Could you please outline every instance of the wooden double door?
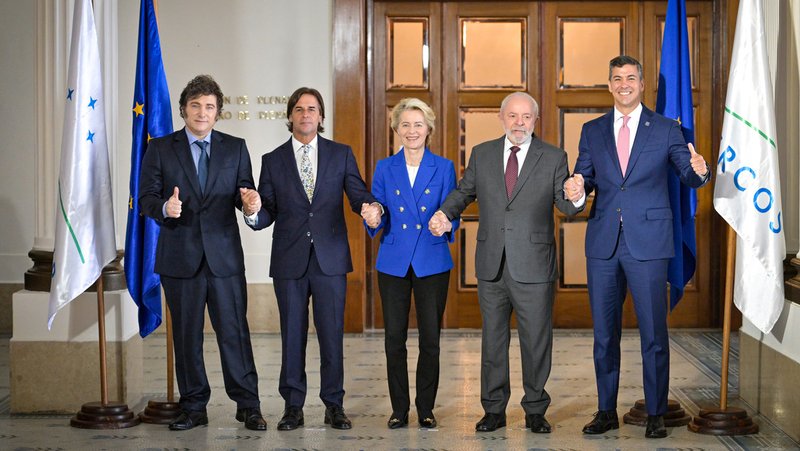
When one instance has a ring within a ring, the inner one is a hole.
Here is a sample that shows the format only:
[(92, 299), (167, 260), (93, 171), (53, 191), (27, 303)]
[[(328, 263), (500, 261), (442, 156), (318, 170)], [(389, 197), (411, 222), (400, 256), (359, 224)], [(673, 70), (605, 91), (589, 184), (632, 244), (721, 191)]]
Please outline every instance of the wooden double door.
[[(428, 103), (438, 115), (430, 150), (453, 161), (460, 179), (473, 145), (503, 135), (498, 115), (500, 102), (509, 92), (527, 91), (539, 102), (540, 116), (534, 132), (545, 141), (566, 149), (571, 170), (577, 155), (581, 124), (608, 111), (614, 103), (607, 89), (608, 61), (619, 53), (634, 56), (643, 63), (645, 84), (644, 103), (654, 110), (666, 1), (422, 2), (361, 2), (366, 32), (361, 43), (366, 110), (363, 120), (364, 171), (369, 184), (376, 162), (394, 153), (401, 145), (389, 126), (391, 108), (403, 97), (417, 97)], [(554, 319), (556, 327), (591, 328), (583, 244), (588, 207), (578, 218), (567, 218), (555, 209), (556, 237), (560, 277), (556, 284)], [(713, 32), (715, 1), (687, 1), (694, 91), (696, 148), (711, 162), (716, 142), (712, 137), (712, 107), (716, 92), (712, 82), (715, 57)], [(477, 201), (463, 213), (461, 228), (451, 249), (455, 263), (444, 321), (445, 328), (477, 328), (481, 325), (474, 271), (475, 240), (481, 207)], [(712, 325), (716, 303), (711, 301), (712, 273), (710, 264), (712, 189), (700, 189), (696, 221), (698, 249), (697, 273), (670, 318), (672, 326), (705, 327)], [(384, 327), (374, 265), (378, 245), (377, 240), (364, 243), (365, 286), (364, 329)], [(636, 325), (631, 301), (626, 302), (625, 326)], [(353, 125), (337, 125), (337, 129), (358, 133)]]

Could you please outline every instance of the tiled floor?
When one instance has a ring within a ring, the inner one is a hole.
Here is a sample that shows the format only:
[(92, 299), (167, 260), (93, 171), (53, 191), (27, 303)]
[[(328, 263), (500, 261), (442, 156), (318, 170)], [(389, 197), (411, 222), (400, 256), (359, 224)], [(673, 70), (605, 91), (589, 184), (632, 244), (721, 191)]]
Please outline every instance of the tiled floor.
[[(314, 340), (309, 340), (309, 397), (304, 410), (306, 426), (291, 432), (277, 432), (275, 427), (284, 405), (276, 390), (280, 363), (280, 338), (276, 335), (253, 335), (253, 341), (259, 373), (262, 408), (270, 427), (264, 434), (247, 430), (232, 417), (236, 406), (225, 396), (215, 341), (209, 338), (206, 358), (213, 392), (209, 410), (210, 425), (185, 432), (171, 432), (164, 426), (144, 424), (132, 428), (110, 431), (81, 430), (69, 427), (69, 416), (9, 415), (8, 337), (0, 337), (0, 450), (55, 449), (97, 450), (212, 449), (226, 450), (245, 449), (389, 449), (490, 450), (513, 449), (654, 449), (735, 450), (800, 449), (799, 445), (762, 417), (754, 417), (762, 430), (755, 436), (718, 437), (693, 434), (685, 428), (671, 428), (665, 440), (645, 440), (643, 428), (629, 425), (600, 436), (585, 436), (580, 431), (596, 409), (591, 332), (559, 330), (555, 332), (554, 364), (547, 388), (554, 400), (546, 416), (555, 428), (551, 435), (535, 435), (524, 429), (524, 417), (518, 403), (522, 396), (518, 341), (512, 339), (512, 400), (507, 411), (509, 426), (492, 433), (475, 433), (474, 424), (482, 414), (479, 397), (480, 334), (472, 332), (447, 332), (443, 338), (441, 383), (435, 411), (440, 426), (435, 431), (412, 427), (389, 431), (385, 425), (390, 410), (381, 333), (346, 336), (346, 387), (345, 408), (355, 427), (350, 431), (336, 431), (323, 425), (323, 406), (316, 396), (319, 388), (318, 349)], [(718, 404), (721, 334), (716, 331), (672, 331), (671, 398), (678, 401), (691, 416), (702, 406)], [(621, 416), (642, 394), (638, 333), (626, 331), (623, 340), (623, 365), (618, 410)], [(153, 397), (163, 396), (165, 381), (164, 336), (152, 336), (145, 341), (145, 378)], [(738, 381), (738, 342), (734, 334), (731, 355), (730, 396), (735, 398)], [(409, 347), (410, 359), (416, 359), (416, 349)], [(416, 347), (416, 336), (409, 342)], [(412, 411), (412, 426), (417, 423)]]

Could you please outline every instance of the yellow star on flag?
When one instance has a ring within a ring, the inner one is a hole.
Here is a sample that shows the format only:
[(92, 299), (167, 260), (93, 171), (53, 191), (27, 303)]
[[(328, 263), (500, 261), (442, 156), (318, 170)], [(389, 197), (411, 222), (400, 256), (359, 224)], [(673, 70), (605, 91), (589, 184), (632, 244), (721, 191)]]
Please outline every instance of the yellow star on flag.
[(143, 110), (144, 104), (141, 104), (137, 102), (135, 102), (135, 106), (132, 110), (135, 114), (136, 112), (136, 116), (142, 115), (144, 114)]

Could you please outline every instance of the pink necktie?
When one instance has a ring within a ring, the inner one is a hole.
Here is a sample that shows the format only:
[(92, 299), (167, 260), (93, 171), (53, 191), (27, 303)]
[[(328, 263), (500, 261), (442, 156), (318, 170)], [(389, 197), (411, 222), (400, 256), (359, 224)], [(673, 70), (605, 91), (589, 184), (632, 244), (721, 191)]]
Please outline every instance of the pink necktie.
[(630, 118), (629, 116), (623, 116), (623, 124), (619, 131), (616, 144), (618, 156), (623, 177), (625, 175), (630, 155), (630, 130), (627, 125)]
[(518, 175), (518, 167), (517, 152), (521, 149), (515, 145), (510, 148), (511, 153), (506, 164), (505, 181), (507, 193), (507, 197), (510, 199), (517, 181)]

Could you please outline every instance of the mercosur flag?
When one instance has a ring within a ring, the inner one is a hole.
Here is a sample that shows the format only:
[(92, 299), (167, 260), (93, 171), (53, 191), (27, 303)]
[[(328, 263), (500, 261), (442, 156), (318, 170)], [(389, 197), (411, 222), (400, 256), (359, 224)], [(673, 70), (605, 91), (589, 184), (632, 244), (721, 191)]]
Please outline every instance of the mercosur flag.
[(736, 261), (734, 301), (745, 317), (764, 333), (769, 333), (779, 316), (784, 303), (783, 272), (782, 263), (785, 255), (777, 145), (775, 141), (775, 120), (772, 88), (766, 50), (761, 1), (740, 1), (726, 101), (724, 119), (714, 196), (714, 207), (737, 233)]
[(55, 243), (49, 305), (48, 328), (50, 328), (56, 313), (93, 284), (100, 275), (103, 267), (115, 258), (116, 250), (113, 216), (112, 195), (104, 117), (102, 82), (97, 38), (92, 8), (90, 0), (77, 0), (75, 4), (67, 85), (65, 115), (62, 139), (60, 168), (58, 184)]

